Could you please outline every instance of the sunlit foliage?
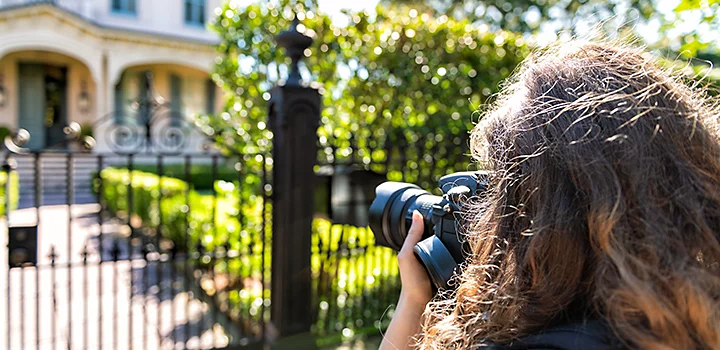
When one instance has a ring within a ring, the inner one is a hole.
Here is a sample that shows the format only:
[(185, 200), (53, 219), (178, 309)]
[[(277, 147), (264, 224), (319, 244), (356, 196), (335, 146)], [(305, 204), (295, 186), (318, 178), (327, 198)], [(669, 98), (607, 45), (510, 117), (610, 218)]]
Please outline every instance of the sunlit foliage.
[(241, 8), (231, 2), (219, 11), (214, 27), (221, 35), (220, 55), (212, 78), (228, 92), (226, 110), (221, 115), (202, 119), (220, 142), (230, 148), (250, 153), (269, 148), (271, 135), (266, 126), (266, 109), (270, 88), (287, 75), (287, 59), (273, 41), (274, 36), (288, 28), (295, 12), (302, 23), (301, 29), (315, 38), (314, 45), (305, 52), (303, 75), (306, 80), (318, 83), (323, 94), (322, 125), (319, 132), (321, 142), (334, 144), (341, 152), (330, 157), (350, 156), (351, 146), (365, 150), (359, 157), (366, 163), (381, 161), (385, 155), (379, 150), (387, 138), (413, 142), (430, 135), (430, 140), (467, 148), (463, 138), (453, 140), (453, 136), (465, 135), (472, 126), (472, 115), (498, 88), (498, 83), (512, 71), (529, 50), (522, 37), (506, 31), (493, 31), (484, 25), (477, 26), (464, 19), (455, 20), (446, 16), (435, 17), (408, 7), (378, 7), (376, 14), (348, 13), (350, 26), (336, 28), (327, 16), (303, 5), (256, 4)]

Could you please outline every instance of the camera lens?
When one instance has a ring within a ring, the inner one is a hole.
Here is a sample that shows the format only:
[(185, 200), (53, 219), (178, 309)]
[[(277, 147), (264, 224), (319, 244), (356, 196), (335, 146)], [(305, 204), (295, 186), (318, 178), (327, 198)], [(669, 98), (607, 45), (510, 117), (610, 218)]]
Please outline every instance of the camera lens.
[(401, 248), (412, 222), (412, 212), (417, 209), (423, 217), (425, 223), (424, 228), (423, 238), (429, 237), (432, 233), (432, 225), (431, 216), (433, 205), (442, 201), (442, 197), (435, 196), (413, 184), (394, 182), (385, 182), (376, 188), (376, 197), (370, 207), (369, 214), (369, 224), (375, 235), (376, 243), (382, 246), (388, 247), (397, 251)]

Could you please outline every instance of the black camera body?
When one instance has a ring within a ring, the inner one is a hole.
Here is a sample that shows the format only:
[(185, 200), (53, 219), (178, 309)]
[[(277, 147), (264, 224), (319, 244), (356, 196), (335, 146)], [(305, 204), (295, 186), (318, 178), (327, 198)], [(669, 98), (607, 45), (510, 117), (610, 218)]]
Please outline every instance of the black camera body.
[(456, 271), (458, 265), (465, 260), (463, 241), (458, 233), (458, 228), (464, 225), (462, 215), (463, 203), (470, 197), (480, 194), (486, 188), (487, 173), (479, 172), (459, 172), (443, 176), (438, 183), (443, 195), (435, 196), (413, 184), (397, 182), (386, 182), (376, 187), (376, 197), (369, 209), (369, 224), (374, 233), (377, 244), (399, 251), (408, 233), (412, 220), (412, 212), (417, 209), (423, 217), (424, 225), (423, 239), (414, 247), (414, 252), (426, 269), (435, 288), (447, 290), (449, 281)]

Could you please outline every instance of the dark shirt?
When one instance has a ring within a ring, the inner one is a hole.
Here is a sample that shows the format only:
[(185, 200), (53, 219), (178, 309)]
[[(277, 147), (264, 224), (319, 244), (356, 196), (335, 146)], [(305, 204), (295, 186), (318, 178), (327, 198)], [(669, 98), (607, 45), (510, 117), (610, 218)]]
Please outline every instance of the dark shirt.
[(621, 349), (623, 347), (608, 325), (602, 321), (593, 320), (554, 327), (530, 336), (525, 337), (511, 343), (503, 345), (490, 343), (481, 345), (478, 349), (499, 350), (544, 349), (551, 350), (600, 350)]

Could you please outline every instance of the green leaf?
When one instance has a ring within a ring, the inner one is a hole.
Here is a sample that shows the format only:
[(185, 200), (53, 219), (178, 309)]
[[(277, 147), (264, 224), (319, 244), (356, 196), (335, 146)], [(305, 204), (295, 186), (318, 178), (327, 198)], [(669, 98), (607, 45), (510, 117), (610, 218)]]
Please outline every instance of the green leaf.
[(678, 13), (681, 12), (690, 10), (699, 9), (701, 8), (701, 0), (682, 0), (680, 4), (679, 5), (675, 7), (674, 12)]

